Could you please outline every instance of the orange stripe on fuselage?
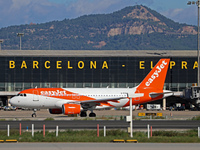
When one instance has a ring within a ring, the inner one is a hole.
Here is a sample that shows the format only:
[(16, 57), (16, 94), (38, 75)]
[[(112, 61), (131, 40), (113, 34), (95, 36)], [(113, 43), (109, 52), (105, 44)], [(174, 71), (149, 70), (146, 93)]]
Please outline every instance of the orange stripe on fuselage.
[(69, 100), (81, 101), (90, 100), (95, 100), (95, 98), (87, 97), (89, 96), (79, 95), (79, 93), (75, 93), (65, 90), (61, 88), (36, 88), (38, 89), (34, 88), (36, 89), (29, 89), (21, 91), (20, 93), (32, 94), (44, 96), (54, 98)]

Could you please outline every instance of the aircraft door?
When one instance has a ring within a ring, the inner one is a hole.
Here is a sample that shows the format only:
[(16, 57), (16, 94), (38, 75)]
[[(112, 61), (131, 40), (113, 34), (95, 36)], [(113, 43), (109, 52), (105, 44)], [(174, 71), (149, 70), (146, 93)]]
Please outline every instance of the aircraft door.
[(39, 94), (38, 90), (34, 90), (33, 93), (33, 101), (39, 101), (39, 95), (37, 94)]
[[(134, 101), (140, 101), (140, 96), (138, 97), (133, 98)], [(135, 94), (140, 93), (138, 89), (136, 92), (137, 93)]]

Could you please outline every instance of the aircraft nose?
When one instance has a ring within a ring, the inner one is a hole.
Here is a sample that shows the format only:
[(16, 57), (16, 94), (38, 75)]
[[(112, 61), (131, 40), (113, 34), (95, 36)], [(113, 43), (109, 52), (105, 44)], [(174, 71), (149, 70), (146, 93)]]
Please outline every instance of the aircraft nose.
[(14, 97), (10, 99), (9, 103), (12, 105), (16, 105), (16, 98)]

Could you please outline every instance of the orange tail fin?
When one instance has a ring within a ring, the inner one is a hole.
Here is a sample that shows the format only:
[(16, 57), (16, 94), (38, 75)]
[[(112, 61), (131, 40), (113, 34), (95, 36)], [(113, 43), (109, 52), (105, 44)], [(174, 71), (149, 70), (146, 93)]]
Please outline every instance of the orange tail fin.
[(146, 89), (151, 88), (159, 90), (163, 90), (163, 88), (165, 81), (166, 75), (167, 73), (170, 60), (171, 59), (160, 59), (158, 63), (155, 66), (145, 78), (140, 84), (137, 88), (138, 90), (142, 89)]

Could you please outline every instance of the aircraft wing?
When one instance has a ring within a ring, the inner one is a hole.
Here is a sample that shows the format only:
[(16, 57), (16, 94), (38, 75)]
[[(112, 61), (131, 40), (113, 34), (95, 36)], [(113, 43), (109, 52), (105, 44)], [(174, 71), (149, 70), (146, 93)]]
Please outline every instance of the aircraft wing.
[(110, 101), (116, 102), (121, 99), (126, 98), (124, 97), (116, 97), (114, 98), (108, 98), (93, 100), (79, 101), (78, 103), (82, 104), (89, 103), (98, 103)]
[[(113, 98), (106, 98), (102, 99), (92, 100), (79, 101), (75, 101), (67, 102), (71, 104), (73, 103), (74, 104), (95, 104), (103, 102), (111, 101), (116, 102), (121, 99), (126, 98), (124, 97), (117, 97)], [(63, 103), (64, 104), (66, 104), (68, 103), (64, 100), (56, 102), (55, 106), (61, 108), (62, 108)]]

